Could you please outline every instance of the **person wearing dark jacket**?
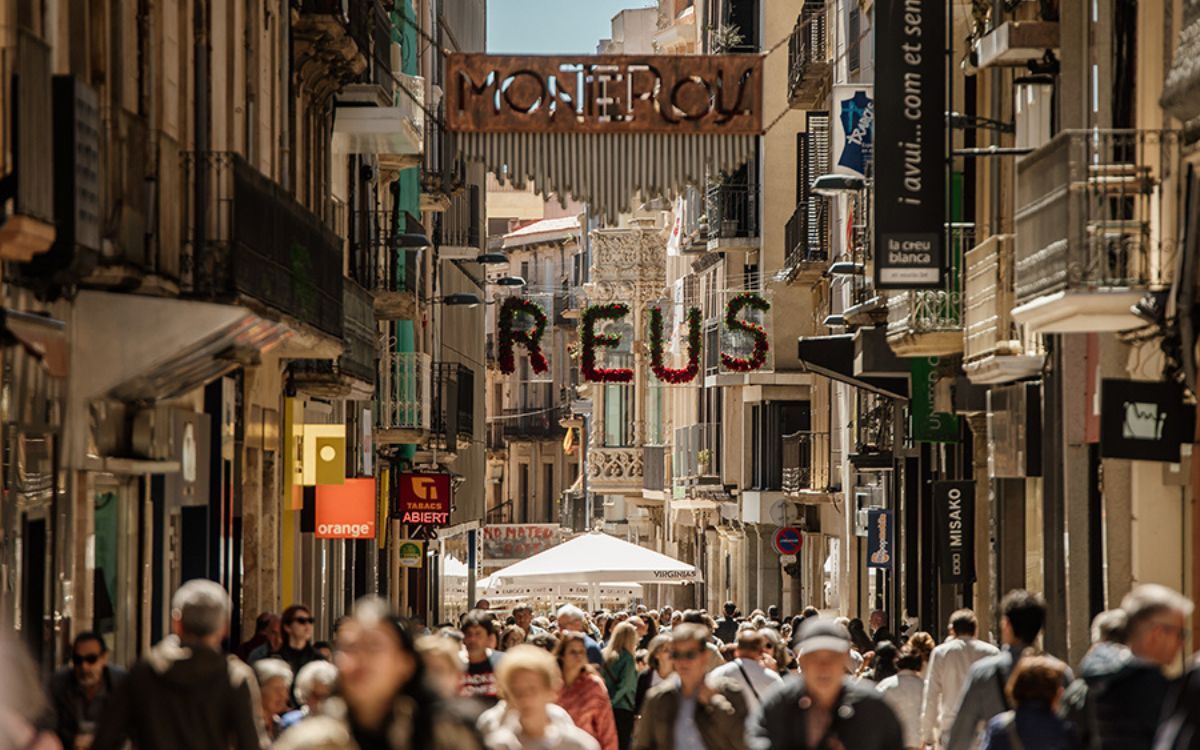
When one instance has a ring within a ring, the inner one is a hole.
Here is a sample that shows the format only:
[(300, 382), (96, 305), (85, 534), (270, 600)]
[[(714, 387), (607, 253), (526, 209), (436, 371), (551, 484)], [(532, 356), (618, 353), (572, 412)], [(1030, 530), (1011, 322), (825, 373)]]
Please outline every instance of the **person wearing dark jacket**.
[(215, 582), (197, 579), (183, 584), (172, 600), (172, 626), (175, 634), (164, 639), (133, 667), (124, 683), (115, 693), (101, 721), (91, 750), (121, 750), (129, 741), (136, 750), (264, 750), (270, 745), (261, 718), (258, 692), (253, 671), (236, 657), (225, 657), (219, 650), (228, 628), (231, 606), (228, 594)]
[(50, 680), (50, 692), (56, 733), (66, 750), (82, 750), (90, 745), (106, 705), (115, 691), (122, 683), (126, 675), (122, 668), (108, 665), (108, 649), (102, 638), (94, 632), (82, 632), (75, 637), (72, 647), (72, 664), (57, 671)]
[(801, 627), (797, 645), (801, 675), (789, 677), (783, 684), (763, 696), (761, 708), (750, 718), (747, 746), (752, 750), (820, 750), (836, 747), (858, 750), (902, 750), (904, 746), (902, 729), (898, 719), (879, 693), (870, 686), (861, 685), (846, 675), (846, 665), (851, 643), (848, 631), (830, 619), (817, 617), (805, 620)]
[(652, 640), (647, 649), (647, 668), (639, 675), (635, 694), (634, 707), (635, 714), (640, 714), (646, 697), (650, 690), (670, 677), (675, 670), (671, 658), (671, 639), (669, 635), (659, 635)]
[(989, 722), (979, 750), (1023, 750), (1027, 748), (1041, 750), (1075, 750), (1078, 746), (1074, 727), (1055, 713), (1062, 695), (1065, 665), (1051, 657), (1033, 655), (1021, 658), (1005, 688), (1009, 704), (1016, 708), (993, 717)]
[(725, 644), (731, 644), (735, 642), (738, 625), (736, 614), (737, 608), (735, 603), (731, 601), (727, 601), (723, 606), (724, 616), (716, 621), (715, 635)]
[(262, 658), (277, 658), (287, 662), (294, 675), (305, 665), (322, 657), (316, 650), (313, 644), (314, 619), (308, 607), (302, 604), (293, 604), (284, 610), (280, 618), (282, 633), (282, 639), (273, 649), (270, 643), (264, 643), (251, 653), (248, 663), (252, 664)]

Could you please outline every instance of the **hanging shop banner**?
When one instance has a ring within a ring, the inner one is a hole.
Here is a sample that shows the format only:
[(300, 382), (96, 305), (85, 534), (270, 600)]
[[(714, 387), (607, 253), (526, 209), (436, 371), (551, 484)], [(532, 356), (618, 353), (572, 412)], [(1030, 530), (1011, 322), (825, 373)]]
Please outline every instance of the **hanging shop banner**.
[(302, 482), (304, 486), (339, 484), (344, 481), (346, 473), (346, 432), (344, 424), (303, 424), (303, 438), (301, 459)]
[(838, 120), (833, 136), (832, 168), (835, 173), (866, 176), (867, 166), (872, 161), (874, 126), (874, 104), (873, 89), (870, 84), (837, 84), (832, 87), (833, 111)]
[(867, 543), (868, 568), (877, 569), (892, 569), (893, 553), (892, 510), (873, 508), (868, 511)]
[(483, 557), (487, 564), (506, 564), (538, 554), (558, 544), (561, 540), (560, 526), (553, 524), (498, 524), (483, 526)]
[(910, 411), (912, 439), (916, 442), (941, 443), (954, 443), (959, 440), (960, 430), (960, 417), (954, 414), (934, 411), (934, 391), (937, 380), (938, 357), (918, 357), (911, 360), (911, 392)]
[(875, 223), (875, 285), (882, 289), (923, 289), (940, 287), (944, 275), (943, 229), (946, 213), (945, 76), (945, 5), (934, 0), (881, 0), (876, 6), (874, 37), (875, 51), (875, 141), (882, 146), (874, 155)]
[(400, 566), (406, 568), (422, 568), (424, 559), (424, 542), (421, 540), (415, 540), (405, 539), (398, 542), (398, 557)]
[(448, 129), (466, 132), (533, 133), (704, 133), (757, 135), (762, 133), (763, 55), (623, 55), (523, 56), (459, 53), (447, 56), (446, 115)]
[(399, 475), (398, 507), (394, 513), (403, 523), (443, 526), (449, 524), (452, 496), (450, 474), (441, 473), (418, 473), (406, 472)]
[(967, 584), (975, 582), (974, 553), (975, 481), (935, 481), (932, 485), (941, 582)]
[(1169, 462), (1179, 462), (1181, 445), (1194, 439), (1195, 407), (1184, 404), (1182, 386), (1177, 383), (1112, 379), (1103, 379), (1101, 385), (1101, 453), (1102, 457)]
[(346, 478), (342, 484), (318, 485), (315, 489), (315, 518), (314, 529), (315, 537), (321, 539), (374, 539), (376, 535), (376, 486), (374, 478)]

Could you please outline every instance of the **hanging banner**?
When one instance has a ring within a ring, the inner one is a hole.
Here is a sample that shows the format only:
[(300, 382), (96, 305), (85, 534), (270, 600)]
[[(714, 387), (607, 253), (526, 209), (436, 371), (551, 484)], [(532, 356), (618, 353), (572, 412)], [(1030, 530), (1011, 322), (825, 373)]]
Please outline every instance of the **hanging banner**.
[(867, 176), (867, 167), (873, 157), (874, 113), (873, 87), (869, 84), (837, 84), (832, 87), (833, 111), (838, 120), (833, 136), (832, 167), (834, 173)]
[(1158, 461), (1175, 463), (1180, 461), (1182, 443), (1191, 443), (1194, 435), (1195, 407), (1184, 404), (1182, 386), (1177, 383), (1112, 379), (1103, 379), (1101, 385), (1101, 455), (1107, 458)]
[(346, 473), (346, 430), (344, 424), (304, 424), (302, 430), (303, 438), (301, 460), (303, 485), (307, 486), (339, 484), (344, 481)]
[(448, 524), (451, 511), (452, 492), (450, 475), (443, 473), (417, 473), (407, 472), (399, 474), (398, 506), (392, 515), (407, 524), (419, 524), (437, 526), (444, 526)]
[(867, 567), (873, 569), (891, 569), (893, 557), (892, 511), (880, 508), (873, 508), (868, 511), (867, 540), (867, 552), (868, 558)]
[(974, 562), (974, 532), (975, 482), (968, 480), (954, 481), (936, 481), (932, 483), (935, 518), (935, 536), (937, 540), (941, 583), (969, 584), (976, 580)]
[(881, 0), (876, 4), (874, 36), (875, 52), (875, 141), (882, 146), (874, 155), (875, 283), (879, 289), (923, 289), (940, 287), (943, 279), (943, 226), (946, 215), (946, 183), (947, 177), (944, 112), (946, 79), (945, 40), (945, 5), (931, 0)]
[(911, 393), (910, 410), (912, 439), (916, 442), (941, 443), (958, 443), (960, 432), (960, 417), (954, 414), (934, 411), (934, 390), (937, 380), (938, 357), (916, 357), (911, 360)]
[(315, 537), (321, 539), (374, 539), (376, 535), (376, 487), (374, 478), (346, 478), (342, 484), (318, 485), (315, 489), (315, 520), (314, 529)]

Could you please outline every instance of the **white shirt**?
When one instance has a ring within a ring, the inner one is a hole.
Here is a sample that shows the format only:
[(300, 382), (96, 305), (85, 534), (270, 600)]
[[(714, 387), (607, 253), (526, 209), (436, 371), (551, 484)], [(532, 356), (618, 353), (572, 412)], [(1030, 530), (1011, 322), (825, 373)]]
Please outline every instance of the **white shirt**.
[(901, 670), (898, 674), (884, 679), (875, 687), (892, 709), (900, 721), (903, 730), (904, 748), (915, 748), (920, 746), (921, 716), (925, 683), (921, 676), (913, 670)]
[(746, 699), (748, 711), (752, 713), (760, 704), (762, 699), (771, 688), (783, 681), (776, 672), (767, 670), (759, 662), (743, 658), (738, 658), (719, 667), (711, 672), (714, 676), (728, 679), (736, 682), (743, 687), (743, 695)]
[(980, 659), (997, 654), (999, 649), (989, 643), (970, 637), (953, 637), (934, 649), (929, 662), (922, 708), (921, 732), (923, 741), (933, 744), (939, 735), (947, 738), (955, 717), (959, 700), (971, 666)]

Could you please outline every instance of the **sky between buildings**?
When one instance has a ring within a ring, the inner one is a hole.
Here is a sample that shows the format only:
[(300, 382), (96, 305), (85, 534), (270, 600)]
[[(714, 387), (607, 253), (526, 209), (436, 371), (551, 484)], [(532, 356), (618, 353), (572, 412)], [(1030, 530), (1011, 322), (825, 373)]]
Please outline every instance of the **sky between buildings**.
[(488, 51), (492, 53), (595, 53), (597, 41), (610, 35), (612, 17), (622, 9), (653, 6), (657, 4), (648, 0), (487, 0), (487, 31)]

